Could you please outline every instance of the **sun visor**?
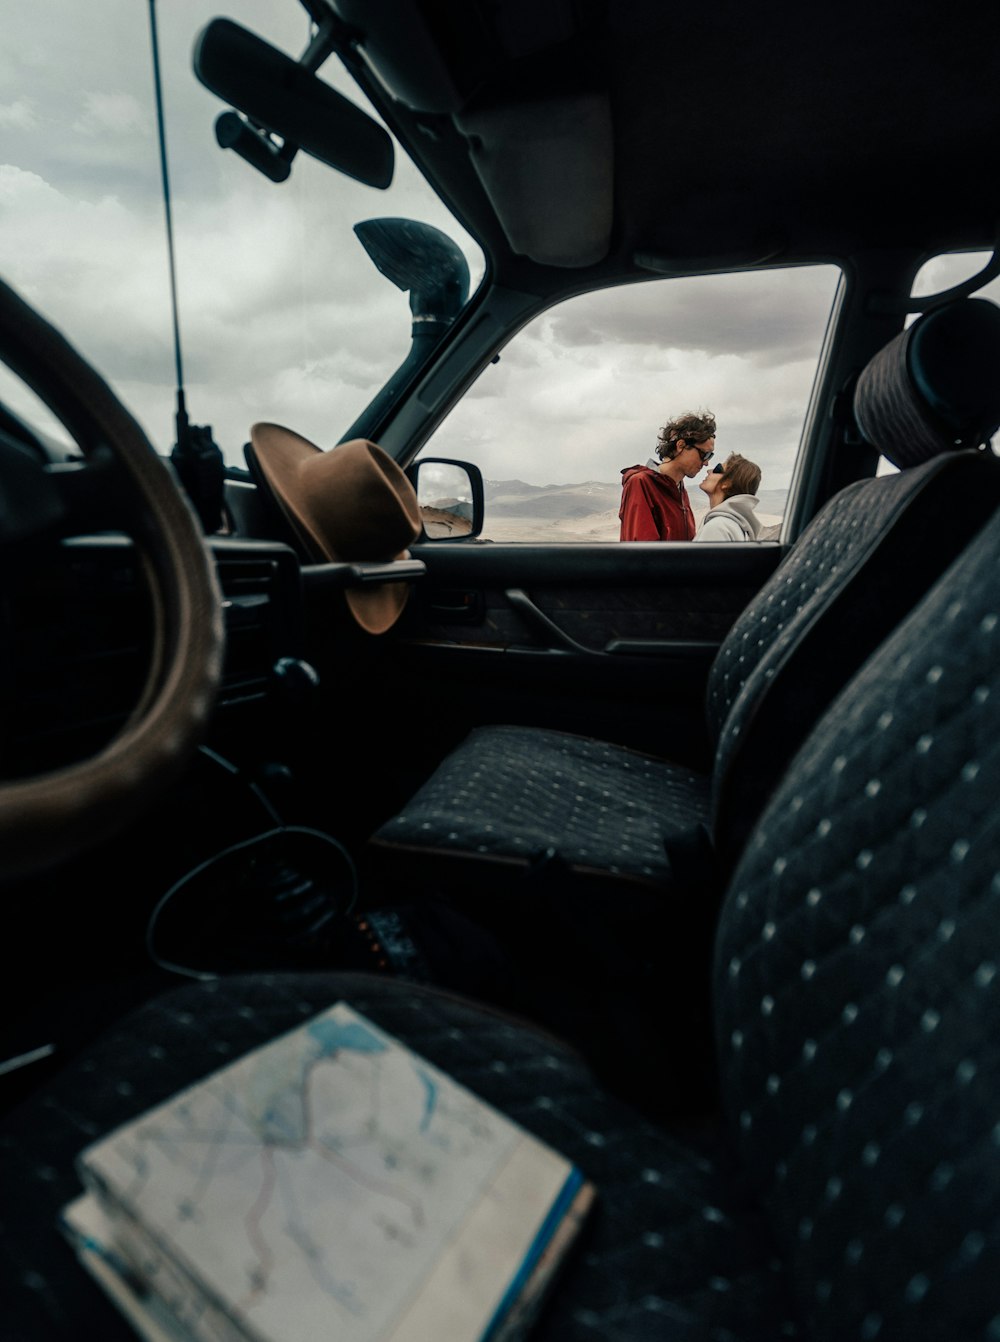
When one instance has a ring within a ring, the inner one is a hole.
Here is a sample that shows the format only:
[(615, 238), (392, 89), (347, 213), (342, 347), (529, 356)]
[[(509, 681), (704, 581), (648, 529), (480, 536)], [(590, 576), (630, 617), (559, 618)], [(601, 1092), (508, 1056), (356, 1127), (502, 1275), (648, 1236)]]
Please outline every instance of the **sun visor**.
[(389, 0), (373, 6), (370, 0), (332, 0), (332, 6), (342, 20), (363, 35), (358, 49), (374, 75), (391, 96), (408, 107), (422, 112), (452, 114), (464, 103), (466, 94), (459, 91), (433, 37), (417, 7)]
[(454, 121), (469, 142), (471, 159), (513, 251), (541, 264), (575, 269), (597, 263), (606, 256), (610, 246), (613, 218), (614, 152), (610, 100), (604, 93), (583, 93), (525, 104), (499, 105), (459, 114)]

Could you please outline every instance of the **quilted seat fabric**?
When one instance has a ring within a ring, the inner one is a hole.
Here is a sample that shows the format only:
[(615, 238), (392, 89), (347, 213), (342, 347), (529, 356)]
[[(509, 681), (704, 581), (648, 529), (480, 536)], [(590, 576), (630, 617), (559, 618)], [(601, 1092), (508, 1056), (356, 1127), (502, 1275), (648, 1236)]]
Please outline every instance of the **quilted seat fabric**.
[[(866, 562), (883, 541), (892, 522), (909, 506), (911, 499), (927, 490), (928, 501), (951, 488), (951, 479), (959, 482), (979, 453), (939, 456), (924, 465), (888, 477), (859, 481), (845, 488), (822, 508), (759, 595), (736, 620), (710, 668), (706, 699), (706, 715), (712, 736), (718, 739), (740, 723), (727, 721), (738, 702), (742, 713), (762, 693), (789, 651), (852, 576), (865, 570)], [(857, 630), (855, 639), (864, 639), (864, 630)], [(939, 525), (942, 519), (935, 516), (927, 520)], [(951, 500), (947, 512), (954, 512)]]
[(428, 988), (360, 975), (292, 974), (229, 978), (176, 990), (127, 1018), (37, 1097), (5, 1119), (0, 1140), (0, 1261), (3, 1270), (3, 1342), (131, 1342), (134, 1335), (91, 1280), (55, 1227), (58, 1210), (81, 1190), (71, 1162), (90, 1140), (301, 1021), (341, 998), (580, 1164), (600, 1189), (598, 1202), (546, 1312), (531, 1335), (540, 1342), (690, 1342), (770, 1342), (799, 1335), (790, 1311), (787, 1286), (766, 1225), (744, 1197), (722, 1129), (667, 1133), (600, 1091), (580, 1058), (555, 1039), (498, 1013)]
[(892, 476), (856, 482), (828, 503), (790, 552), (759, 599), (740, 616), (711, 667), (707, 698), (708, 721), (718, 740), (712, 778), (711, 828), (728, 871), (739, 855), (763, 807), (806, 735), (847, 681), (928, 590), (992, 515), (1000, 500), (1000, 460), (974, 449), (947, 453)]
[(769, 1213), (798, 1294), (800, 1315), (814, 1338), (992, 1339), (1000, 1335), (1000, 1130), (997, 1101), (1000, 1085), (1000, 696), (1000, 516), (836, 702), (796, 761), (763, 818), (735, 875), (720, 920), (714, 986), (723, 1089), (750, 1181)]
[(381, 839), (398, 846), (413, 844), (418, 851), (459, 849), (472, 857), (524, 865), (542, 861), (550, 847), (570, 867), (658, 884), (669, 874), (663, 839), (664, 831), (682, 830), (708, 817), (709, 781), (701, 774), (635, 750), (564, 732), (502, 725), (474, 729), (460, 750), (449, 756), (419, 793), (380, 832)]
[(1000, 422), (1000, 389), (995, 374), (1000, 343), (1000, 309), (987, 299), (975, 297), (933, 308), (889, 342), (866, 366), (859, 378), (854, 399), (855, 415), (860, 429), (870, 443), (892, 443), (891, 461), (901, 469), (938, 454), (943, 434), (954, 443), (974, 446), (990, 440)]

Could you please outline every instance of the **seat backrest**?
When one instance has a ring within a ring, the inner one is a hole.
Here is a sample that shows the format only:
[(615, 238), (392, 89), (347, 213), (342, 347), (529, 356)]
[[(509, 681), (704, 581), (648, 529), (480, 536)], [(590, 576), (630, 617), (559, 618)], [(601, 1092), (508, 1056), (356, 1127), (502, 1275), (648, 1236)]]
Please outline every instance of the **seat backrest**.
[(983, 299), (964, 299), (928, 313), (886, 346), (861, 373), (855, 396), (855, 416), (863, 434), (899, 472), (854, 483), (828, 502), (729, 632), (710, 671), (707, 701), (708, 726), (716, 745), (712, 807), (713, 837), (724, 871), (735, 861), (761, 809), (805, 735), (834, 696), (983, 525), (1000, 502), (1000, 460), (980, 447), (1000, 423), (1000, 309)]
[(1000, 513), (831, 705), (798, 754), (754, 831), (723, 900), (717, 937), (713, 982), (722, 1089), (752, 1189), (768, 1211), (810, 1338), (964, 1339), (993, 1337), (1000, 1318), (1000, 1279), (994, 1258), (1000, 1239), (1000, 807)]

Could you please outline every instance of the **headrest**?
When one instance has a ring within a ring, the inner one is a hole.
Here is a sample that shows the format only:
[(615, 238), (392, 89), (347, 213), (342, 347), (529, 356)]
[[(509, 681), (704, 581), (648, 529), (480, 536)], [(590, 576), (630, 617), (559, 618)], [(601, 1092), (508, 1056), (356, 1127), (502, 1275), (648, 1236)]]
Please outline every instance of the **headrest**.
[[(262, 476), (310, 557), (320, 562), (392, 561), (409, 557), (406, 547), (420, 536), (422, 527), (416, 492), (400, 466), (379, 446), (365, 439), (350, 440), (326, 452), (288, 428), (272, 423), (256, 423), (250, 429), (250, 443)], [(406, 582), (390, 582), (349, 588), (344, 595), (356, 622), (369, 633), (380, 634), (390, 628), (401, 614), (410, 590)]]
[(913, 466), (944, 452), (987, 442), (1000, 424), (1000, 308), (986, 299), (976, 298), (954, 301), (926, 313), (873, 356), (858, 380), (853, 403), (856, 421), (864, 438), (900, 469)]

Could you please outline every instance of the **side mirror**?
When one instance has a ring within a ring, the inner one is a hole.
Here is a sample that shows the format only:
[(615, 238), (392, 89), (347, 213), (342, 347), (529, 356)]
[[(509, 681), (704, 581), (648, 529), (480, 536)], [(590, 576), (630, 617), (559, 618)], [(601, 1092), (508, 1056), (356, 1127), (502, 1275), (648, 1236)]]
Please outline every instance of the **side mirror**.
[(416, 491), (423, 525), (422, 541), (462, 541), (479, 537), (484, 521), (484, 485), (479, 466), (453, 459), (423, 458), (408, 466), (406, 473)]

